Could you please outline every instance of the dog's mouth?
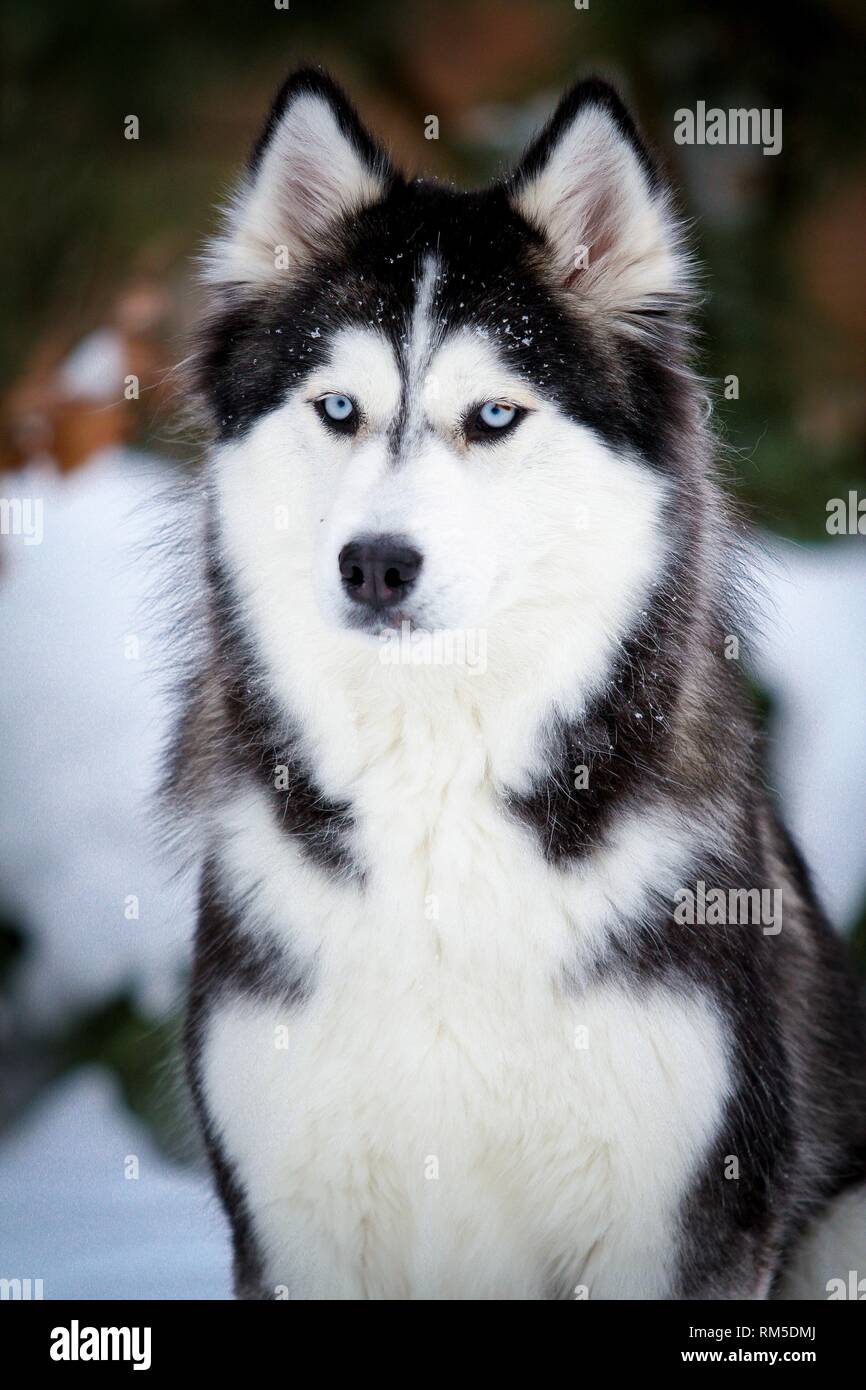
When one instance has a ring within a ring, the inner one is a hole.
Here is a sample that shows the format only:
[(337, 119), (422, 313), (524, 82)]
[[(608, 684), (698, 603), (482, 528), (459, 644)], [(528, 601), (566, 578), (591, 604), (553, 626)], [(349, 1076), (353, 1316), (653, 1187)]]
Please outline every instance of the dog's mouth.
[(377, 639), (385, 635), (401, 634), (410, 637), (421, 628), (417, 615), (407, 607), (363, 611), (352, 609), (343, 613), (343, 625), (353, 631), (363, 633)]

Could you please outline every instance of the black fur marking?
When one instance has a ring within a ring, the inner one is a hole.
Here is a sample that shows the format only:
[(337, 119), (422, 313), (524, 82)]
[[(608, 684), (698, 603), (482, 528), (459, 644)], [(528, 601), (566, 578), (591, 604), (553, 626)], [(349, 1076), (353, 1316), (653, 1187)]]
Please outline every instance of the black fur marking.
[(554, 723), (549, 730), (547, 751), (540, 780), (529, 794), (505, 793), (504, 800), (509, 810), (534, 831), (547, 861), (558, 865), (580, 857), (603, 844), (609, 819), (631, 800), (659, 796), (675, 800), (685, 790), (670, 781), (670, 755), (683, 672), (681, 659), (690, 617), (691, 578), (689, 564), (692, 521), (687, 514), (670, 520), (670, 527), (679, 533), (668, 574), (661, 576), (634, 632), (625, 641), (604, 688), (582, 718)]
[(573, 88), (560, 102), (546, 125), (528, 147), (512, 177), (515, 187), (524, 184), (544, 168), (554, 148), (580, 113), (588, 108), (594, 107), (602, 109), (612, 118), (624, 140), (630, 145), (646, 174), (651, 192), (655, 190), (661, 182), (659, 170), (630, 113), (615, 90), (607, 81), (597, 78), (588, 78)]
[(285, 951), (256, 923), (253, 929), (245, 929), (240, 911), (228, 905), (221, 891), (215, 865), (208, 861), (203, 870), (199, 907), (199, 931), (196, 939), (193, 996), (211, 1000), (226, 992), (283, 1002), (291, 1006), (304, 1002), (312, 991), (311, 972), (288, 960)]
[(681, 447), (684, 421), (681, 385), (676, 368), (681, 356), (680, 326), (663, 315), (652, 340), (640, 340), (614, 327), (602, 329), (580, 314), (579, 293), (568, 298), (548, 281), (540, 264), (541, 238), (513, 209), (503, 186), (469, 194), (418, 182), (408, 185), (397, 179), (383, 201), (360, 212), (338, 230), (333, 248), (289, 285), (234, 295), (212, 319), (197, 365), (198, 384), (222, 438), (238, 437), (328, 359), (330, 337), (342, 327), (368, 327), (387, 336), (400, 359), (409, 331), (424, 259), (434, 255), (441, 264), (430, 307), (438, 335), (464, 328), (479, 333), (503, 354), (510, 366), (575, 421), (589, 427), (614, 448), (635, 450), (652, 466), (668, 472)]
[[(419, 262), (418, 271), (412, 283), (413, 301), (402, 333), (390, 335), (400, 375), (400, 397), (397, 411), (388, 431), (389, 449), (393, 465), (398, 466), (407, 453), (407, 444), (413, 422), (413, 399), (416, 409), (423, 398), (424, 377), (435, 350), (442, 338), (444, 325), (435, 306), (435, 295), (429, 294), (429, 321), (425, 326), (431, 333), (430, 340), (423, 344), (423, 356), (410, 366), (409, 353), (418, 351), (420, 345), (412, 342), (413, 313), (425, 291), (424, 280), (427, 275), (440, 275), (438, 256), (435, 260), (428, 254)], [(422, 430), (428, 428), (422, 420), (415, 423)]]
[(247, 772), (266, 793), (276, 825), (297, 841), (306, 857), (323, 869), (363, 880), (363, 874), (351, 855), (351, 839), (354, 823), (350, 805), (327, 800), (316, 783), (288, 720), (276, 709), (250, 643), (237, 618), (237, 605), (227, 573), (213, 553), (207, 570), (212, 612), (222, 654), (219, 672), (224, 720), (229, 752), (235, 766)]
[[(841, 942), (821, 915), (806, 876), (792, 880), (791, 871), (801, 860), (782, 825), (775, 825), (774, 845), (781, 850), (782, 881), (770, 882), (757, 814), (737, 842), (751, 848), (739, 855), (736, 866), (706, 852), (690, 869), (688, 887), (699, 881), (726, 892), (748, 886), (788, 891), (793, 882), (806, 901), (808, 917), (782, 927), (778, 935), (765, 935), (760, 924), (688, 925), (675, 922), (672, 903), (657, 895), (638, 926), (619, 935), (586, 980), (569, 982), (576, 991), (608, 981), (627, 981), (635, 991), (662, 985), (693, 1000), (697, 992), (714, 1001), (724, 1022), (732, 1086), (716, 1137), (680, 1207), (678, 1298), (741, 1297), (776, 1284), (807, 1225), (846, 1185), (866, 1179), (866, 1039), (860, 984)], [(824, 1116), (821, 1140), (816, 1146), (812, 1129), (816, 1113)], [(739, 1163), (739, 1177), (725, 1176), (731, 1157)]]
[[(650, 924), (613, 952), (598, 974), (625, 977), (637, 989), (662, 984), (691, 1000), (703, 993), (715, 1001), (723, 1020), (733, 1092), (726, 1103), (719, 1130), (680, 1209), (678, 1298), (708, 1298), (736, 1290), (742, 1297), (760, 1286), (767, 1249), (781, 1253), (779, 1233), (790, 1198), (788, 1180), (796, 1162), (795, 1119), (792, 1113), (791, 1062), (786, 1053), (780, 1019), (781, 1002), (774, 984), (778, 976), (778, 956), (787, 944), (762, 934), (761, 925), (683, 925), (673, 919), (673, 904), (658, 899)], [(709, 860), (694, 866), (689, 878), (723, 890), (761, 883), (759, 861), (734, 867)], [(725, 1176), (731, 1156), (740, 1164), (739, 1178)]]
[(239, 1298), (269, 1298), (264, 1288), (262, 1260), (247, 1198), (237, 1172), (225, 1152), (207, 1106), (201, 1069), (201, 1050), (204, 1031), (214, 1004), (230, 993), (282, 1000), (291, 1008), (303, 1003), (310, 991), (309, 973), (287, 968), (286, 957), (276, 944), (263, 937), (259, 930), (247, 933), (220, 893), (215, 865), (208, 861), (203, 870), (191, 980), (189, 988), (185, 1034), (185, 1050), (188, 1080), (219, 1196), (231, 1226), (233, 1238), (235, 1291)]
[(351, 103), (337, 83), (322, 68), (306, 67), (291, 74), (277, 93), (264, 128), (254, 147), (248, 166), (251, 174), (255, 173), (281, 121), (294, 100), (300, 96), (309, 95), (318, 97), (329, 105), (342, 132), (369, 167), (386, 177), (394, 175), (383, 149), (370, 135), (359, 119)]

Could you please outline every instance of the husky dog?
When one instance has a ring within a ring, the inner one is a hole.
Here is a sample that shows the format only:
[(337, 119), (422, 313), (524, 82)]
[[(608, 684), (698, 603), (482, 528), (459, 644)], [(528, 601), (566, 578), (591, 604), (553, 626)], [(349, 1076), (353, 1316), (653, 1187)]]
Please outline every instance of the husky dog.
[(314, 1299), (765, 1298), (779, 1293), (816, 1221), (863, 1175), (866, 1148), (866, 1044), (859, 986), (817, 904), (804, 867), (763, 790), (758, 744), (731, 636), (738, 634), (736, 535), (714, 484), (703, 390), (689, 369), (690, 262), (665, 182), (615, 91), (594, 78), (572, 89), (509, 178), (474, 193), (400, 175), (328, 76), (305, 69), (283, 86), (206, 266), (212, 306), (194, 366), (214, 437), (199, 484), (202, 643), (171, 761), (175, 802), (200, 831), (202, 882), (187, 1037), (191, 1085), (233, 1242), (239, 1297)]

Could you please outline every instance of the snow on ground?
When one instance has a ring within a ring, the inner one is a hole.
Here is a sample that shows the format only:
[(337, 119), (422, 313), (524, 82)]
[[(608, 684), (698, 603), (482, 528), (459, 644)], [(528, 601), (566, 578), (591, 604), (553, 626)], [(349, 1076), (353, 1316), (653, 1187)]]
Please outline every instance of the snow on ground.
[(0, 627), (5, 671), (0, 687), (0, 811), (5, 829), (0, 844), (0, 893), (31, 934), (34, 948), (24, 965), (22, 1006), (29, 1016), (55, 1028), (65, 1013), (94, 1004), (132, 980), (145, 1006), (163, 1011), (176, 993), (191, 929), (190, 885), (172, 883), (171, 869), (156, 844), (152, 801), (169, 710), (159, 691), (165, 655), (147, 621), (153, 571), (144, 549), (159, 516), (148, 504), (167, 483), (167, 465), (123, 452), (105, 452), (68, 477), (37, 469), (0, 480), (0, 496), (38, 498), (43, 502), (42, 543), (29, 545), (21, 536), (4, 537), (0, 558)]
[(100, 1068), (83, 1070), (47, 1094), (0, 1150), (0, 1191), (4, 1192), (0, 1232), (0, 1277), (42, 1280), (44, 1299), (215, 1299), (231, 1297), (228, 1244), (223, 1218), (204, 1178), (166, 1162), (124, 1107), (111, 1077)]
[[(156, 1017), (171, 1005), (188, 948), (193, 910), (189, 884), (173, 884), (164, 858), (154, 846), (150, 805), (168, 713), (157, 676), (164, 661), (144, 613), (154, 577), (140, 556), (158, 515), (142, 507), (167, 481), (167, 465), (120, 451), (102, 454), (66, 479), (44, 470), (0, 480), (0, 496), (43, 498), (45, 538), (37, 546), (6, 536), (0, 555), (0, 621), (5, 671), (0, 687), (0, 811), (5, 829), (0, 845), (0, 882), (6, 906), (18, 911), (35, 944), (22, 972), (20, 999), (34, 1025), (53, 1030), (70, 1011), (97, 1004), (126, 983), (134, 984), (142, 1006)], [(123, 1110), (108, 1075), (90, 1070), (51, 1090), (0, 1150), (0, 1277), (44, 1278), (46, 1297), (218, 1297), (228, 1293), (227, 1240), (204, 1180), (167, 1165)], [(763, 632), (753, 662), (779, 711), (771, 774), (836, 923), (848, 924), (866, 895), (866, 720), (866, 546), (840, 539), (815, 549), (770, 542)], [(123, 1158), (138, 1155), (141, 1178), (123, 1179)], [(124, 914), (130, 894), (139, 898), (138, 920)], [(127, 658), (130, 636), (141, 642), (137, 659)]]
[(800, 546), (774, 539), (766, 546), (769, 563), (764, 566), (766, 598), (754, 663), (759, 680), (775, 701), (770, 770), (771, 780), (779, 792), (788, 824), (805, 855), (826, 910), (837, 927), (846, 928), (857, 916), (866, 901), (866, 581), (866, 543), (836, 537), (819, 548)]

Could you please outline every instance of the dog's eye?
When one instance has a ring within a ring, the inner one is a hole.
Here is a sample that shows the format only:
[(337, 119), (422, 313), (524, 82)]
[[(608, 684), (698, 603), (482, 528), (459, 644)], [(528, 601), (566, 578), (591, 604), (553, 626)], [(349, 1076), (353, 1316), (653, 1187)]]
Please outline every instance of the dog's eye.
[(488, 401), (469, 415), (465, 425), (466, 438), (471, 442), (490, 441), (500, 438), (517, 424), (526, 411), (505, 401)]
[(314, 401), (315, 407), (324, 423), (336, 432), (350, 434), (355, 433), (359, 423), (359, 413), (353, 401), (346, 395), (339, 393), (329, 393)]
[(516, 415), (516, 408), (505, 403), (492, 401), (484, 404), (479, 412), (480, 421), (485, 425), (491, 428), (498, 429), (504, 428), (512, 422)]

